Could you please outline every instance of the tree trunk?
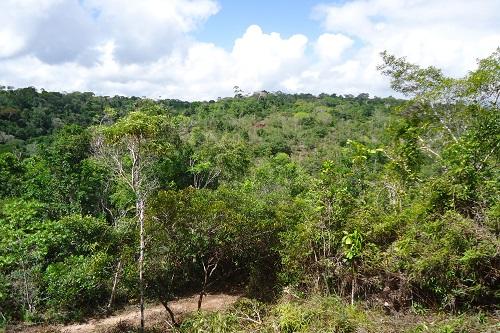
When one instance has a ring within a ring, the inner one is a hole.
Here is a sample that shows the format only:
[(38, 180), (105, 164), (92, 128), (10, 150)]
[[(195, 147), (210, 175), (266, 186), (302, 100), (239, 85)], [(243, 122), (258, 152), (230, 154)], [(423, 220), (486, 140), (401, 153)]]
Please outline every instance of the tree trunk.
[(23, 259), (21, 259), (21, 263), (23, 275), (23, 282), (25, 298), (25, 301), (28, 307), (28, 311), (33, 314), (35, 312), (30, 291), (31, 288), (29, 286), (26, 270), (25, 264)]
[(201, 309), (201, 308), (203, 297), (205, 294), (205, 286), (203, 286), (203, 288), (199, 295), (198, 304), (198, 308), (197, 308), (199, 312)]
[(113, 283), (112, 289), (109, 301), (107, 307), (108, 311), (111, 308), (114, 298), (118, 281), (118, 279), (121, 268), (122, 263), (120, 259), (117, 265), (117, 266), (114, 278)]
[(167, 301), (160, 300), (160, 301), (166, 310), (169, 314), (172, 322), (175, 327), (177, 327), (180, 325), (176, 322), (175, 317), (173, 311), (169, 308), (168, 303)]
[[(34, 305), (32, 301), (32, 296), (30, 292), (31, 289), (30, 286), (32, 284), (27, 281), (32, 279), (28, 279), (28, 275), (26, 265), (23, 257), (21, 257), (20, 264), (21, 264), (22, 272), (22, 277), (23, 281), (22, 283), (23, 287), (22, 287), (24, 295), (24, 303), (25, 301), (28, 308), (28, 311), (33, 314), (35, 312)], [(19, 246), (22, 246), (22, 242), (19, 236), (18, 235), (17, 241), (18, 239)]]
[(139, 196), (137, 203), (137, 209), (139, 217), (140, 235), (140, 242), (139, 265), (139, 277), (140, 299), (140, 322), (141, 320), (140, 328), (140, 332), (143, 333), (144, 331), (144, 281), (143, 277), (144, 259), (145, 240), (144, 233), (144, 212), (145, 208), (144, 199)]
[(211, 276), (215, 269), (217, 268), (218, 264), (218, 260), (213, 264), (211, 263), (213, 259), (212, 257), (210, 260), (209, 258), (207, 265), (202, 261), (204, 272), (204, 279), (201, 291), (200, 292), (198, 302), (198, 311), (200, 311), (202, 303), (203, 297), (206, 293), (206, 288), (208, 280)]
[(204, 279), (201, 290), (199, 295), (198, 304), (198, 311), (200, 311), (202, 303), (203, 297), (205, 295), (205, 291), (208, 278), (208, 271), (207, 267), (203, 261), (204, 275)]

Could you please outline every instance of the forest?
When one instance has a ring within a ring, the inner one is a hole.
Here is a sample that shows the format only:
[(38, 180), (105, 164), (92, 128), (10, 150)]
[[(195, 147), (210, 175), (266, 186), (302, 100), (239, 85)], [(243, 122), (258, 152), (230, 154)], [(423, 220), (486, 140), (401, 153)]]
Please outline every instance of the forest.
[[(423, 68), (384, 52), (379, 70), (388, 77), (397, 98), (327, 94), (313, 95), (263, 91), (247, 95), (236, 86), (234, 97), (198, 102), (118, 96), (97, 96), (90, 92), (59, 93), (29, 88), (0, 87), (0, 328), (7, 331), (35, 325), (80, 322), (92, 317), (108, 315), (131, 304), (139, 312), (150, 304), (161, 304), (170, 312), (169, 302), (187, 295), (197, 295), (199, 311), (178, 318), (172, 313), (169, 326), (135, 322), (105, 332), (493, 332), (499, 329), (500, 228), (500, 48), (490, 56), (478, 61), (477, 68), (461, 78), (451, 78), (435, 67)], [(204, 296), (214, 292), (233, 292), (242, 295), (228, 310), (216, 312), (203, 311)]]

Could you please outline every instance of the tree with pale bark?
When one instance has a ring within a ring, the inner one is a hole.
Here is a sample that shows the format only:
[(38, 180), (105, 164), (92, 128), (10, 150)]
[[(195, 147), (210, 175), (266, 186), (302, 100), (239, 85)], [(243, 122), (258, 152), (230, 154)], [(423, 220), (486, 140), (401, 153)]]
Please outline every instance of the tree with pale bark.
[(126, 185), (132, 192), (135, 199), (135, 214), (139, 231), (139, 256), (138, 261), (141, 322), (141, 332), (144, 332), (144, 260), (146, 244), (146, 236), (144, 230), (144, 223), (148, 198), (158, 185), (152, 170), (154, 164), (170, 146), (168, 138), (172, 132), (172, 127), (168, 117), (162, 114), (157, 105), (146, 105), (134, 111), (110, 126), (101, 126), (96, 129), (94, 144), (94, 150), (96, 155), (103, 159), (113, 172), (118, 181)]

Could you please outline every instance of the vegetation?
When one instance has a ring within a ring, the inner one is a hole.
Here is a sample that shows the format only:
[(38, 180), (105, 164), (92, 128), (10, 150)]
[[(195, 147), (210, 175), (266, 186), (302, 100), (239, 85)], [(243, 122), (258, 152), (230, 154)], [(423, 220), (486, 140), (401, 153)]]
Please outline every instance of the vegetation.
[[(160, 301), (169, 312), (168, 302), (182, 294), (197, 293), (201, 310), (206, 291), (244, 285), (246, 297), (227, 313), (198, 313), (188, 317), (178, 327), (183, 332), (329, 332), (382, 331), (375, 319), (393, 318), (395, 330), (411, 332), (457, 332), (495, 330), (491, 318), (499, 302), (500, 140), (500, 49), (478, 63), (478, 69), (459, 79), (445, 77), (438, 68), (422, 68), (385, 53), (380, 70), (391, 78), (393, 90), (405, 95), (406, 99), (353, 96), (266, 93), (244, 96), (239, 89), (234, 97), (204, 102), (95, 96), (91, 93), (56, 93), (30, 88), (0, 90), (0, 325), (16, 322), (47, 322), (80, 320), (93, 314), (109, 312), (129, 302)], [(385, 316), (403, 312), (412, 322), (398, 326), (397, 318)], [(450, 316), (431, 315), (432, 311), (446, 311)]]
[(183, 333), (200, 332), (297, 332), (305, 333), (328, 332), (342, 333), (359, 332), (381, 332), (385, 333), (394, 332), (416, 333), (423, 332), (441, 333), (456, 332), (495, 332), (498, 328), (498, 322), (482, 313), (445, 315), (418, 313), (414, 310), (398, 317), (384, 314), (382, 310), (376, 308), (366, 309), (359, 305), (347, 306), (338, 298), (331, 296), (316, 297), (291, 301), (283, 301), (273, 306), (266, 305), (253, 300), (242, 299), (232, 308), (225, 312), (212, 313), (208, 312), (195, 313), (184, 320), (178, 331)]

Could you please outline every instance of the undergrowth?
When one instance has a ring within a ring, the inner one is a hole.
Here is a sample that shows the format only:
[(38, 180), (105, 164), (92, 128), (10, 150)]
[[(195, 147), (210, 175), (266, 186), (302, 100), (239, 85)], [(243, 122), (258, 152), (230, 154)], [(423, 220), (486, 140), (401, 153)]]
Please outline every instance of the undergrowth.
[(351, 305), (336, 297), (325, 297), (316, 296), (305, 299), (297, 300), (285, 300), (273, 305), (265, 305), (254, 300), (242, 299), (226, 312), (201, 312), (193, 314), (186, 318), (179, 329), (178, 333), (196, 333), (209, 332), (218, 333), (235, 332), (248, 333), (252, 332), (273, 333), (365, 333), (394, 333), (398, 332), (417, 333), (441, 333), (496, 332), (500, 329), (499, 318), (493, 314), (477, 313), (448, 314), (440, 313), (433, 313), (417, 314), (412, 312), (387, 315), (380, 309), (366, 309), (362, 303)]

